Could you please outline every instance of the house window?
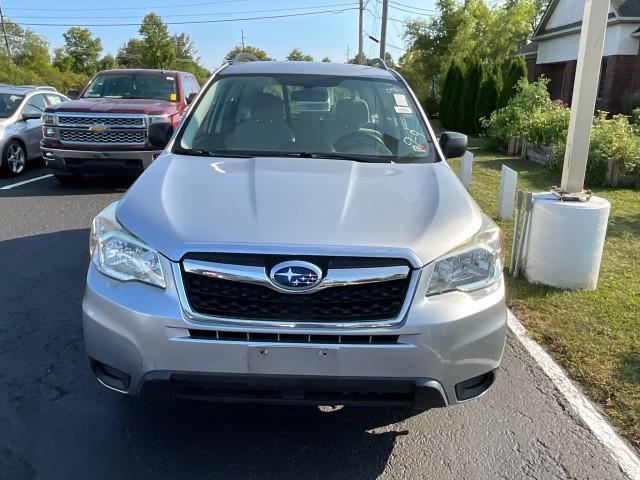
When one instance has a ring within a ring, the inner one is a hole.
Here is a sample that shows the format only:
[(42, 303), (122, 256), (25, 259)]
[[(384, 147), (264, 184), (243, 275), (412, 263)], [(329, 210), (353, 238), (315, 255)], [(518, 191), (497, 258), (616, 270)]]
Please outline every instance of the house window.
[(607, 68), (607, 59), (603, 59), (601, 65), (601, 71), (599, 80), (598, 91), (598, 99), (602, 99), (604, 96), (605, 91), (605, 87)]

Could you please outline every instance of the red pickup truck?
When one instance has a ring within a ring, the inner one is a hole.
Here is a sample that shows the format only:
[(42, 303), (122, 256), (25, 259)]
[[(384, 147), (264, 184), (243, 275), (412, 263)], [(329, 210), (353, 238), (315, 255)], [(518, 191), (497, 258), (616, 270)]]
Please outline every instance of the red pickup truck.
[(41, 143), (42, 154), (47, 166), (55, 170), (55, 175), (62, 184), (77, 180), (84, 174), (139, 175), (161, 152), (149, 143), (149, 126), (155, 123), (165, 123), (175, 128), (200, 88), (193, 74), (177, 71), (142, 69), (118, 69), (98, 72), (76, 99), (48, 107), (43, 116), (43, 139)]

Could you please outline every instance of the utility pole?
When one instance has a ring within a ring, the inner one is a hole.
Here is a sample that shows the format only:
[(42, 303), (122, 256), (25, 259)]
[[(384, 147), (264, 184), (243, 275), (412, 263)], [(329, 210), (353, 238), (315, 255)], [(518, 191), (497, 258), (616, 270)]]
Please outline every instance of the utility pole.
[(7, 51), (9, 62), (12, 63), (12, 55), (8, 40), (8, 36), (6, 31), (4, 17), (2, 10), (2, 8), (0, 5), (0, 17), (2, 32), (5, 40), (5, 44)]
[(351, 46), (347, 45), (347, 64), (350, 60), (350, 47)]
[(359, 0), (359, 19), (358, 50), (358, 63), (360, 64), (364, 63), (363, 42), (364, 42), (363, 35), (364, 35), (363, 30), (364, 5), (364, 0)]
[(380, 58), (385, 61), (386, 53), (386, 41), (387, 31), (388, 9), (388, 0), (383, 0), (383, 4), (381, 24), (380, 52)]
[(244, 32), (245, 31), (241, 30), (241, 38), (242, 52), (244, 52), (245, 48), (245, 37)]
[(565, 193), (581, 193), (583, 189), (590, 142), (590, 138), (600, 76), (602, 57), (610, 4), (610, 0), (586, 0), (580, 38), (577, 66), (570, 119), (561, 184), (561, 190)]

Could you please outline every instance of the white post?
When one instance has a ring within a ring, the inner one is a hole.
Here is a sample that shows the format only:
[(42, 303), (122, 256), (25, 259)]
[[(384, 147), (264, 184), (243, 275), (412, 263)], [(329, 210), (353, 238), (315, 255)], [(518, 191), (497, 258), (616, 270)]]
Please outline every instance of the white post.
[(597, 96), (606, 29), (610, 4), (610, 0), (585, 0), (585, 6), (582, 24), (570, 120), (561, 185), (562, 191), (566, 193), (579, 193), (583, 191), (593, 117)]
[(517, 173), (503, 164), (502, 169), (498, 202), (497, 218), (500, 220), (511, 220), (513, 217), (514, 203), (517, 186)]
[(467, 151), (464, 155), (461, 160), (460, 171), (460, 179), (463, 184), (468, 191), (470, 188), (472, 173), (473, 161), (474, 157), (473, 153)]

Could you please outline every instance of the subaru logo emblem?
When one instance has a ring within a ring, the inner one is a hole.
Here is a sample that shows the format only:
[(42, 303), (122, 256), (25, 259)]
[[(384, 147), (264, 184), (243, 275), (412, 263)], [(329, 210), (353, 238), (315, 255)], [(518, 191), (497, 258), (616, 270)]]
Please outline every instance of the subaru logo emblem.
[(322, 281), (322, 270), (314, 264), (302, 261), (287, 261), (275, 265), (271, 270), (270, 279), (273, 286), (280, 290), (284, 290), (290, 292), (302, 292), (314, 289)]

